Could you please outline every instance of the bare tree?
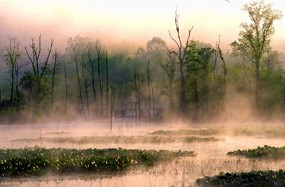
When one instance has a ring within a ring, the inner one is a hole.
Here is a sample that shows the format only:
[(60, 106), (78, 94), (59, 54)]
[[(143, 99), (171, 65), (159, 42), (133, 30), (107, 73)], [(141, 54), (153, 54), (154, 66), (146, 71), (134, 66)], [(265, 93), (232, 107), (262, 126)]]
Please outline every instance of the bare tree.
[(140, 124), (141, 114), (141, 88), (144, 82), (144, 80), (142, 76), (138, 74), (137, 69), (136, 63), (134, 63), (134, 76), (132, 80), (131, 81), (130, 80), (131, 84), (130, 86), (133, 91), (134, 89), (135, 95), (135, 117), (136, 123), (139, 122)]
[(69, 38), (68, 42), (69, 44), (69, 48), (67, 49), (70, 49), (74, 60), (75, 62), (76, 68), (76, 72), (78, 84), (79, 92), (80, 101), (81, 111), (84, 118), (86, 117), (85, 115), (83, 99), (82, 90), (81, 82), (80, 78), (79, 69), (79, 56), (78, 41), (75, 41), (79, 39), (79, 37), (77, 37), (73, 40), (72, 38)]
[(151, 82), (150, 73), (150, 60), (148, 60), (147, 65), (147, 74), (148, 90), (148, 116), (149, 128), (150, 130), (151, 115), (151, 93), (150, 86)]
[(38, 41), (38, 45), (36, 45), (35, 40), (36, 39), (32, 38), (32, 42), (30, 46), (31, 51), (29, 54), (27, 47), (25, 47), (25, 50), (28, 57), (32, 66), (34, 75), (39, 77), (39, 79), (43, 79), (41, 78), (45, 75), (49, 61), (50, 56), (52, 51), (54, 40), (55, 39), (51, 39), (50, 46), (48, 49), (48, 52), (46, 58), (41, 63), (40, 56), (41, 58), (42, 46), (41, 36), (40, 34)]
[(19, 46), (20, 44), (17, 38), (9, 36), (8, 39), (9, 43), (7, 47), (5, 49), (5, 55), (4, 53), (6, 63), (10, 69), (11, 73), (10, 77), (11, 79), (11, 85), (10, 100), (11, 104), (13, 102), (14, 94), (14, 88), (16, 84), (16, 89), (17, 99), (19, 99), (18, 81), (19, 69), (19, 64), (18, 62), (21, 57), (21, 54), (19, 50)]
[(179, 19), (179, 16), (176, 9), (175, 16), (175, 23), (177, 35), (177, 39), (174, 38), (169, 31), (169, 35), (172, 40), (173, 40), (177, 47), (177, 50), (169, 50), (169, 52), (175, 54), (177, 57), (179, 62), (180, 82), (180, 99), (179, 103), (180, 107), (180, 111), (184, 116), (186, 113), (186, 81), (184, 73), (184, 67), (185, 61), (186, 51), (189, 45), (189, 42), (191, 34), (193, 27), (189, 30), (188, 31), (188, 35), (185, 44), (183, 44), (181, 37), (178, 19)]
[(106, 94), (105, 92), (106, 96), (106, 114), (107, 116), (109, 112), (108, 107), (109, 109), (109, 69), (108, 58), (108, 54), (106, 50), (105, 55), (105, 61), (106, 69), (105, 67), (106, 71)]
[(102, 54), (101, 43), (98, 41), (96, 41), (96, 48), (95, 46), (96, 50), (97, 66), (98, 79), (100, 95), (100, 114), (102, 114), (103, 110), (103, 83), (102, 76), (101, 59)]
[(97, 98), (95, 78), (95, 62), (96, 60), (92, 52), (93, 47), (92, 43), (89, 43), (87, 49), (88, 61), (91, 68), (91, 70), (88, 69), (90, 68), (86, 68), (86, 69), (89, 73), (91, 77), (92, 90), (93, 94), (94, 106), (94, 112), (96, 112), (96, 102)]
[(66, 65), (65, 61), (63, 62), (64, 70), (64, 75), (65, 89), (65, 118), (67, 115), (67, 108), (68, 94), (68, 89), (67, 80)]
[(55, 77), (57, 64), (58, 58), (58, 53), (55, 49), (55, 52), (53, 56), (54, 60), (52, 74), (52, 82), (51, 89), (52, 97), (51, 106), (51, 110), (53, 110), (54, 100), (54, 93)]

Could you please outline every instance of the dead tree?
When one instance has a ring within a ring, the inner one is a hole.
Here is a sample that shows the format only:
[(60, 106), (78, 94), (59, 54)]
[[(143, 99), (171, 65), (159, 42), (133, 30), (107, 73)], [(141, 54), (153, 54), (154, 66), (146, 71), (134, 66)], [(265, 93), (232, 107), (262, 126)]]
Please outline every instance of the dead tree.
[(54, 93), (55, 77), (57, 64), (58, 58), (58, 53), (56, 50), (53, 56), (54, 60), (54, 61), (52, 73), (52, 78), (51, 93), (52, 97), (51, 104), (51, 110), (53, 110), (54, 100)]
[(88, 69), (90, 68), (86, 68), (86, 69), (89, 73), (91, 77), (92, 90), (93, 94), (94, 106), (94, 112), (96, 112), (96, 102), (97, 98), (95, 97), (97, 97), (95, 81), (95, 61), (96, 61), (93, 55), (92, 54), (92, 44), (90, 43), (87, 48), (88, 57), (88, 61), (91, 68), (91, 70)]
[(67, 109), (68, 95), (68, 89), (67, 80), (66, 65), (65, 61), (63, 62), (64, 70), (64, 75), (65, 89), (65, 112), (64, 110), (65, 114), (65, 118), (67, 115)]
[(172, 40), (173, 40), (177, 47), (177, 50), (169, 50), (169, 52), (175, 54), (177, 57), (179, 62), (180, 82), (180, 89), (179, 108), (180, 112), (184, 115), (186, 114), (186, 105), (187, 107), (186, 100), (186, 81), (184, 73), (184, 67), (185, 61), (186, 51), (189, 45), (189, 43), (191, 32), (193, 28), (193, 27), (189, 30), (188, 31), (188, 35), (186, 40), (185, 45), (183, 45), (182, 40), (180, 34), (179, 21), (178, 23), (179, 15), (177, 14), (177, 10), (176, 9), (175, 16), (175, 23), (177, 35), (177, 39), (174, 38), (169, 31), (169, 35)]
[(16, 87), (16, 89), (17, 101), (19, 98), (19, 91), (18, 87), (19, 83), (18, 79), (19, 71), (19, 64), (18, 62), (21, 57), (21, 54), (19, 50), (19, 46), (20, 44), (16, 37), (8, 37), (9, 44), (5, 49), (5, 55), (4, 53), (6, 63), (10, 69), (11, 71), (11, 76), (10, 74), (11, 80), (11, 85), (10, 100), (11, 104), (13, 102), (14, 94), (14, 87)]
[(105, 67), (106, 71), (106, 92), (105, 90), (106, 94), (105, 92), (106, 98), (106, 114), (107, 116), (109, 112), (108, 107), (109, 109), (109, 71), (108, 56), (107, 52), (106, 50), (105, 57), (106, 62), (105, 60), (106, 69)]
[(151, 93), (150, 84), (151, 80), (150, 75), (150, 60), (148, 60), (147, 67), (147, 73), (148, 89), (148, 118), (149, 128), (150, 130), (151, 115)]
[(88, 117), (89, 115), (89, 99), (88, 86), (88, 82), (86, 77), (85, 74), (84, 65), (85, 67), (84, 63), (85, 59), (84, 61), (84, 54), (82, 51), (81, 56), (81, 70), (84, 83), (84, 88), (86, 99), (87, 115)]
[(134, 63), (134, 76), (132, 81), (131, 79), (131, 86), (130, 86), (133, 91), (134, 89), (135, 95), (135, 121), (140, 123), (141, 115), (141, 88), (144, 82), (143, 77), (138, 74), (137, 70), (136, 63)]
[(78, 45), (76, 41), (71, 39), (69, 39), (68, 44), (69, 42), (69, 46), (71, 50), (73, 58), (75, 62), (76, 68), (76, 74), (78, 83), (79, 93), (80, 100), (81, 112), (84, 118), (86, 117), (85, 113), (83, 100), (82, 89), (80, 77), (79, 70), (79, 50), (77, 45)]
[(112, 133), (113, 123), (113, 117), (114, 113), (115, 101), (115, 88), (113, 87), (111, 87), (111, 104), (110, 108), (111, 106), (110, 110), (110, 114), (111, 112), (110, 117), (110, 130)]
[(54, 40), (55, 39), (51, 39), (50, 47), (48, 48), (48, 52), (46, 57), (44, 61), (42, 62), (40, 62), (40, 58), (42, 50), (42, 45), (41, 36), (40, 34), (38, 41), (38, 45), (36, 45), (35, 40), (36, 39), (32, 38), (32, 44), (30, 45), (31, 53), (31, 55), (28, 51), (27, 47), (25, 47), (25, 50), (30, 62), (31, 63), (34, 75), (36, 76), (41, 80), (45, 74), (47, 70), (48, 65), (50, 56), (52, 51)]
[(102, 116), (103, 108), (103, 83), (102, 78), (101, 61), (101, 49), (100, 42), (98, 41), (96, 41), (96, 49), (97, 65), (98, 81), (99, 85), (100, 97), (100, 113)]

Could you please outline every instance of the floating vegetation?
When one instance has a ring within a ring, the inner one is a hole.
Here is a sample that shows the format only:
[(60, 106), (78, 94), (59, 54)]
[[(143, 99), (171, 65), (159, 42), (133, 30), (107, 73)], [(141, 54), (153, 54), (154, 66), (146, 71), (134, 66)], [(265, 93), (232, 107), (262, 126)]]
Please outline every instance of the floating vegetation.
[(207, 176), (201, 179), (197, 179), (196, 182), (198, 186), (205, 187), (211, 186), (212, 187), (238, 187), (242, 186), (251, 187), (278, 187), (285, 186), (285, 171), (281, 170), (277, 171), (273, 171), (269, 170), (270, 171), (256, 171), (237, 173), (221, 173), (218, 175), (211, 177)]
[(278, 159), (285, 159), (285, 147), (274, 147), (266, 145), (262, 146), (264, 147), (257, 147), (256, 149), (252, 149), (240, 150), (241, 149), (234, 151), (226, 153), (231, 156), (243, 156), (251, 158), (261, 158)]
[(162, 150), (158, 151), (152, 150), (138, 150), (116, 149), (70, 149), (56, 148), (50, 149), (35, 147), (36, 148), (13, 149), (0, 149), (0, 177), (29, 176), (38, 176), (47, 173), (53, 173), (57, 174), (61, 173), (80, 172), (123, 172), (131, 166), (141, 165), (146, 166), (151, 166), (160, 161), (164, 161), (173, 159), (177, 157), (186, 156), (195, 156), (194, 151), (179, 151), (175, 152)]
[(220, 133), (221, 132), (217, 129), (186, 129), (180, 129), (178, 130), (161, 130), (155, 131), (149, 134), (150, 135), (181, 135), (198, 135), (205, 136), (216, 135)]
[(213, 137), (198, 137), (194, 136), (186, 137), (176, 137), (170, 136), (172, 137), (158, 136), (101, 136), (95, 137), (44, 137), (38, 138), (20, 139), (14, 140), (12, 141), (23, 142), (42, 142), (72, 144), (137, 144), (141, 143), (146, 144), (144, 143), (153, 144), (162, 144), (178, 142), (190, 143), (197, 142), (202, 142), (217, 141), (221, 140)]
[(283, 127), (264, 127), (262, 128), (255, 127), (251, 128), (240, 128), (231, 130), (231, 134), (235, 136), (260, 136), (270, 138), (285, 138), (285, 128)]
[(186, 137), (185, 140), (186, 143), (197, 142), (209, 142), (214, 141), (212, 142), (219, 141), (222, 139), (218, 139), (214, 137), (200, 137), (193, 136), (189, 137)]
[(42, 134), (48, 134), (55, 135), (68, 134), (71, 132), (63, 131), (51, 131), (49, 132), (45, 132)]

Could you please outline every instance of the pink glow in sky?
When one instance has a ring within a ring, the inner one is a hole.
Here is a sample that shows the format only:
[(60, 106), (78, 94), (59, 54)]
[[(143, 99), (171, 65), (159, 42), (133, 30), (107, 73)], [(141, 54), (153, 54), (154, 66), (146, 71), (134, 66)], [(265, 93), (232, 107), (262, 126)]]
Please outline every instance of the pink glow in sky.
[[(29, 38), (34, 37), (41, 33), (46, 38), (50, 38), (54, 37), (57, 43), (66, 42), (67, 37), (72, 37), (76, 35), (88, 36), (101, 39), (108, 38), (108, 41), (121, 42), (126, 41), (138, 43), (142, 42), (146, 42), (156, 35), (170, 43), (168, 31), (175, 32), (174, 21), (174, 13), (177, 6), (180, 17), (180, 22), (181, 30), (187, 33), (187, 29), (194, 27), (191, 38), (213, 44), (215, 44), (220, 34), (222, 37), (222, 44), (226, 49), (229, 43), (237, 38), (241, 22), (247, 21), (247, 13), (241, 10), (242, 5), (253, 0), (230, 0), (230, 2), (223, 0), (121, 0), (0, 0), (0, 17), (1, 23), (0, 34), (0, 42), (6, 40), (8, 35), (15, 35), (19, 38)], [(273, 40), (273, 45), (280, 50), (284, 52), (285, 44), (285, 19), (275, 22), (276, 31)], [(285, 15), (285, 1), (277, 0), (265, 0), (266, 3), (272, 3), (275, 9), (280, 9)]]

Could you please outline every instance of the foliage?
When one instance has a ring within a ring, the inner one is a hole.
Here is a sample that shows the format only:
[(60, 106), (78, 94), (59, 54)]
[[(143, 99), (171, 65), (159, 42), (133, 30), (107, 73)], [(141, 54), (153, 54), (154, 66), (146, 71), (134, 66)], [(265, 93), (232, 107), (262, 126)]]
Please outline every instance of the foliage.
[(233, 173), (224, 173), (222, 172), (218, 175), (211, 177), (206, 176), (206, 177), (199, 179), (196, 180), (197, 185), (203, 187), (209, 186), (224, 187), (237, 187), (241, 186), (252, 187), (280, 187), (285, 185), (285, 172), (284, 170), (274, 171), (271, 170), (267, 171), (253, 171), (249, 172)]
[(3, 177), (28, 176), (35, 176), (44, 174), (48, 172), (56, 173), (77, 172), (121, 172), (127, 169), (131, 166), (142, 165), (147, 166), (151, 166), (159, 161), (165, 161), (181, 156), (194, 156), (194, 152), (184, 152), (180, 151), (176, 152), (167, 151), (143, 150), (110, 149), (69, 149), (57, 148), (49, 149), (36, 147), (32, 149), (27, 148), (21, 149), (0, 149), (0, 176)]
[(233, 47), (233, 51), (235, 51), (245, 57), (254, 64), (255, 70), (255, 91), (256, 103), (259, 107), (260, 91), (260, 68), (261, 60), (266, 50), (270, 48), (271, 37), (274, 33), (274, 22), (282, 17), (281, 11), (273, 9), (271, 4), (265, 4), (263, 0), (261, 1), (252, 3), (244, 5), (243, 9), (248, 13), (250, 19), (250, 23), (241, 23), (242, 30), (240, 31), (238, 41), (234, 41), (231, 45)]
[(243, 156), (251, 158), (262, 158), (279, 159), (284, 159), (285, 157), (285, 147), (274, 147), (266, 145), (263, 146), (265, 147), (258, 147), (255, 149), (239, 150), (241, 149), (234, 151), (226, 153), (231, 156)]

